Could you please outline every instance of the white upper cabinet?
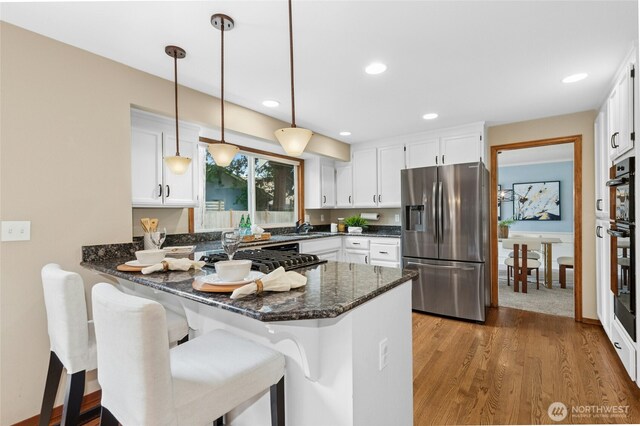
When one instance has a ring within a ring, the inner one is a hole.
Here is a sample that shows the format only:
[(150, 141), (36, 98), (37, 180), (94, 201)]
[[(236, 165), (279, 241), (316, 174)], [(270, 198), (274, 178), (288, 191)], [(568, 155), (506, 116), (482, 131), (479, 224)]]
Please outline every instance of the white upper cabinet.
[(609, 218), (609, 189), (606, 185), (606, 182), (609, 178), (609, 141), (607, 135), (607, 106), (606, 104), (599, 113), (594, 124), (594, 135), (595, 139), (594, 144), (595, 172), (595, 194), (596, 202), (595, 206), (596, 216), (600, 218)]
[(440, 146), (441, 150), (441, 160), (438, 164), (443, 165), (467, 163), (480, 161), (482, 156), (481, 148), (482, 142), (482, 135), (478, 133), (471, 133), (459, 135), (442, 137)]
[(403, 144), (393, 146), (378, 148), (377, 181), (378, 188), (377, 207), (399, 207), (401, 203), (401, 170), (405, 168), (405, 153)]
[(180, 122), (180, 155), (193, 159), (188, 170), (182, 175), (177, 175), (168, 170), (163, 161), (164, 156), (175, 156), (175, 121), (170, 119), (138, 111), (132, 111), (131, 148), (132, 203), (133, 207), (195, 207), (198, 203), (197, 197), (198, 191), (197, 173), (194, 172), (198, 159), (197, 145), (199, 136), (199, 128)]
[(439, 138), (432, 138), (424, 141), (409, 143), (406, 146), (406, 165), (408, 169), (432, 166), (435, 166), (439, 164), (440, 150), (440, 142)]
[(614, 160), (631, 150), (634, 145), (635, 134), (634, 115), (635, 91), (634, 92), (635, 80), (635, 61), (626, 60), (625, 64), (620, 72), (616, 83), (607, 100), (608, 116), (607, 122), (608, 126), (609, 158)]
[[(197, 141), (187, 137), (186, 132), (181, 132), (179, 136), (180, 138), (180, 155), (191, 158), (193, 163), (184, 174), (178, 175), (171, 172), (163, 161), (164, 187), (164, 202), (165, 206), (193, 206), (197, 204), (197, 189), (198, 185), (194, 184), (195, 170), (194, 165), (198, 164), (197, 157), (198, 159)], [(176, 151), (175, 140), (175, 135), (165, 135), (164, 140), (164, 156), (174, 156)]]
[(336, 207), (341, 208), (347, 208), (353, 206), (353, 176), (352, 167), (350, 163), (342, 165), (336, 165)]
[(377, 172), (376, 168), (377, 162), (377, 149), (374, 148), (352, 151), (353, 183), (353, 207), (373, 207), (377, 206), (378, 193), (377, 188)]
[(336, 190), (334, 162), (317, 156), (305, 160), (304, 165), (304, 206), (308, 209), (331, 208), (335, 207), (335, 198)]
[(321, 170), (321, 207), (335, 207), (336, 201), (336, 197), (335, 170), (332, 165), (322, 165)]

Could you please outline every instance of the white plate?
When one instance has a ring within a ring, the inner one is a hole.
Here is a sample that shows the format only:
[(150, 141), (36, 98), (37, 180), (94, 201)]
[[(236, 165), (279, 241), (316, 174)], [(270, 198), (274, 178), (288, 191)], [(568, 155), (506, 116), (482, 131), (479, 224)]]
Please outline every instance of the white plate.
[(223, 281), (219, 278), (217, 274), (212, 274), (197, 278), (203, 283), (211, 285), (236, 285), (247, 284), (252, 282), (264, 276), (265, 274), (259, 271), (250, 271), (249, 275), (242, 280), (236, 281)]
[[(143, 264), (138, 261), (138, 260), (135, 260), (131, 261), (125, 262), (125, 265), (135, 267), (145, 267), (153, 265), (154, 264)], [(160, 263), (159, 261), (158, 263)]]

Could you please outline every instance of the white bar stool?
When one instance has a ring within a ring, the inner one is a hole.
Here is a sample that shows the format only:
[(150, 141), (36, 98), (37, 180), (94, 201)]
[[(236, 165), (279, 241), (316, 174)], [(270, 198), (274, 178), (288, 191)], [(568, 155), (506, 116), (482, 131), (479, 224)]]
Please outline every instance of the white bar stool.
[(242, 403), (268, 389), (271, 394), (271, 422), (273, 426), (284, 426), (284, 356), (280, 353), (222, 330), (215, 330), (169, 350), (165, 328), (165, 310), (162, 305), (154, 301), (122, 293), (108, 283), (99, 283), (92, 288), (93, 310), (98, 350), (98, 379), (102, 389), (102, 425), (175, 425), (194, 425), (210, 423)]
[[(62, 425), (76, 425), (78, 421), (84, 390), (86, 371), (94, 370), (97, 366), (95, 337), (92, 321), (88, 321), (84, 284), (80, 274), (62, 270), (59, 265), (51, 263), (44, 266), (41, 272), (50, 341), (50, 359), (41, 409), (39, 425), (44, 426), (49, 424), (63, 368), (67, 370), (67, 386), (63, 408)], [(185, 317), (170, 311), (167, 317), (167, 333), (169, 342), (179, 343), (188, 338), (188, 325)]]

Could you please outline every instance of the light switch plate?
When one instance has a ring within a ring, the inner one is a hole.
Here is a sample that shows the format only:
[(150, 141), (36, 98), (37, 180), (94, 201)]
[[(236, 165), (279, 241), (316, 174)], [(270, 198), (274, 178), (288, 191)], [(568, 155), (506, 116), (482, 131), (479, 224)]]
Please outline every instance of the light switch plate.
[(323, 222), (324, 222), (324, 214), (321, 214), (320, 217), (320, 221)]
[(2, 221), (1, 228), (1, 236), (2, 241), (26, 241), (30, 240), (30, 221)]
[(398, 223), (400, 222), (400, 216), (399, 214), (395, 214), (395, 222)]

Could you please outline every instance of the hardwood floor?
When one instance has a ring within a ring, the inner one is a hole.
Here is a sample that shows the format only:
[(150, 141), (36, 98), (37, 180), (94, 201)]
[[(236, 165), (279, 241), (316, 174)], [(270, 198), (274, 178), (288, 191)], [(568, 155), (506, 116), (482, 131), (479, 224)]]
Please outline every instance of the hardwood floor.
[[(414, 425), (449, 424), (554, 424), (548, 414), (549, 404), (560, 401), (569, 408), (567, 417), (559, 423), (640, 423), (640, 390), (628, 376), (601, 326), (578, 323), (572, 319), (507, 308), (489, 310), (487, 323), (483, 325), (422, 314), (413, 313), (414, 397)], [(607, 414), (601, 410), (617, 410), (619, 414)]]

